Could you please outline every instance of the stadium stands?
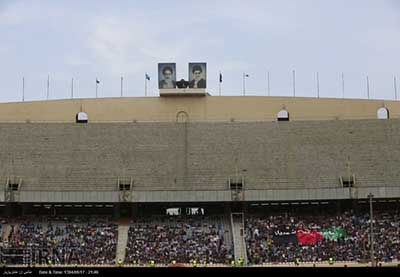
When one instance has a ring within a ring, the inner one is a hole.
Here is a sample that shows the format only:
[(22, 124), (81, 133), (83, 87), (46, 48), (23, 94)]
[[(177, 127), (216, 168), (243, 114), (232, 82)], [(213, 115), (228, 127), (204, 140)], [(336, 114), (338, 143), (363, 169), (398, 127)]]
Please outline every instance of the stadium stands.
[[(245, 243), (247, 250), (247, 266), (282, 264), (298, 262), (305, 263), (316, 263), (327, 262), (331, 257), (334, 262), (367, 263), (370, 258), (369, 227), (369, 215), (360, 211), (347, 210), (341, 213), (321, 211), (311, 213), (284, 209), (278, 212), (264, 213), (249, 213), (245, 215)], [(118, 262), (117, 255), (118, 228), (116, 222), (107, 217), (67, 216), (27, 216), (10, 219), (1, 218), (1, 239), (0, 244), (1, 262), (6, 264), (101, 265), (114, 265)], [(125, 265), (149, 265), (151, 260), (160, 265), (168, 265), (174, 262), (180, 264), (189, 264), (194, 263), (212, 265), (228, 265), (234, 260), (240, 260), (235, 256), (233, 243), (237, 243), (232, 237), (232, 224), (226, 216), (199, 216), (195, 217), (179, 216), (142, 216), (131, 219), (123, 261)], [(375, 256), (378, 262), (390, 263), (400, 261), (400, 210), (378, 210), (374, 216), (375, 244)]]

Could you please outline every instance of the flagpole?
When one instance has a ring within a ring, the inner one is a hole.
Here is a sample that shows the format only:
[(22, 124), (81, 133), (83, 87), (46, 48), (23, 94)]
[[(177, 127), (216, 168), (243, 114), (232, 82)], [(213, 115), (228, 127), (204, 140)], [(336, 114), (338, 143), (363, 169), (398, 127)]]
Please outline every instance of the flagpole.
[(24, 97), (25, 91), (24, 93), (25, 89), (25, 85), (24, 76), (22, 79), (22, 100), (24, 103)]
[(342, 71), (342, 98), (346, 97), (345, 96), (345, 83), (344, 78), (344, 74)]
[(245, 96), (245, 73), (243, 73), (243, 96)]
[(73, 99), (73, 92), (74, 80), (72, 77), (71, 84), (71, 99)]
[(121, 97), (123, 97), (123, 78), (121, 75)]
[(50, 81), (49, 77), (50, 78), (48, 74), (47, 85), (47, 101), (49, 98), (49, 93)]
[(268, 96), (270, 96), (270, 73), (268, 70), (267, 75), (267, 84)]
[(367, 84), (367, 96), (369, 100), (370, 98), (370, 92), (369, 79), (368, 74), (366, 78)]
[(295, 85), (295, 70), (293, 70), (293, 96), (295, 97), (296, 96)]
[(318, 99), (320, 97), (320, 93), (319, 78), (319, 72), (317, 72), (317, 95)]
[(395, 96), (395, 100), (397, 100), (397, 83), (396, 76), (394, 76), (394, 88)]
[(147, 81), (146, 74), (148, 73), (145, 73), (145, 96), (147, 96)]
[(98, 80), (96, 76), (96, 98), (98, 98)]

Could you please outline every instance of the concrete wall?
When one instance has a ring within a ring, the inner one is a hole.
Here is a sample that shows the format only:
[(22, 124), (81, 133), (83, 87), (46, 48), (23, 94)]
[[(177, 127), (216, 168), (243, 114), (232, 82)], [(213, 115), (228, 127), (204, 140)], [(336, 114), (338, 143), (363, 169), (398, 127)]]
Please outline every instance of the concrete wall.
[(275, 121), (277, 113), (284, 108), (289, 111), (291, 120), (322, 120), (345, 119), (376, 119), (378, 108), (384, 106), (389, 109), (391, 118), (400, 118), (400, 101), (353, 99), (342, 99), (291, 97), (242, 96), (222, 96), (208, 96), (206, 97), (158, 97), (124, 98), (80, 99), (24, 102), (16, 103), (0, 103), (0, 122), (74, 122), (76, 113), (83, 111), (88, 113), (90, 122), (131, 122), (135, 120), (143, 122), (175, 122), (177, 113), (181, 111), (187, 112), (191, 121), (229, 121), (233, 119), (239, 121)]

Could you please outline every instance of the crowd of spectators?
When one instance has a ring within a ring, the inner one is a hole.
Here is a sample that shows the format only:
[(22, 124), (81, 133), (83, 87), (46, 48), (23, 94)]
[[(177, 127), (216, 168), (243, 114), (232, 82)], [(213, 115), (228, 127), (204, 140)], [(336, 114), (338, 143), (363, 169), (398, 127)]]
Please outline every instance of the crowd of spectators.
[(125, 263), (148, 263), (152, 261), (159, 263), (169, 264), (173, 261), (180, 263), (190, 263), (194, 262), (201, 263), (229, 263), (233, 258), (233, 248), (225, 241), (226, 231), (220, 223), (213, 223), (206, 220), (196, 220), (189, 218), (181, 219), (171, 216), (164, 222), (160, 219), (155, 219), (144, 221), (135, 221), (131, 224), (128, 235), (128, 242), (126, 250)]
[[(292, 215), (286, 214), (266, 216), (250, 216), (246, 218), (246, 243), (249, 262), (253, 264), (300, 261), (305, 262), (314, 262), (327, 261), (331, 258), (335, 261), (351, 261), (362, 262), (370, 259), (370, 220), (368, 214), (356, 214), (351, 210), (338, 215), (321, 215), (317, 216), (305, 215)], [(379, 212), (374, 215), (374, 242), (375, 258), (379, 261), (387, 262), (400, 259), (400, 214), (396, 212)], [(340, 228), (345, 231), (343, 235), (334, 240), (326, 238), (321, 239), (309, 244), (302, 244), (296, 240), (299, 230), (318, 232), (331, 228)]]
[[(359, 262), (370, 261), (370, 219), (368, 213), (357, 213), (350, 210), (339, 214), (328, 214), (312, 215), (308, 213), (276, 213), (268, 215), (245, 214), (245, 237), (248, 262), (252, 264), (292, 262), (325, 262), (329, 260)], [(10, 257), (13, 263), (60, 264), (117, 264), (116, 257), (118, 237), (118, 225), (108, 217), (89, 216), (43, 216), (41, 217), (21, 217), (10, 220), (0, 219), (0, 247), (4, 257)], [(227, 218), (165, 216), (151, 217), (133, 219), (130, 224), (124, 263), (147, 264), (154, 262), (160, 264), (169, 264), (174, 261), (178, 263), (230, 264), (234, 258), (232, 236)], [(377, 261), (388, 262), (400, 260), (400, 214), (398, 210), (376, 211), (374, 215), (374, 243), (375, 257)], [(305, 239), (307, 235), (314, 239)]]
[[(73, 216), (75, 217), (52, 217), (32, 218), (26, 217), (15, 221), (11, 226), (11, 230), (9, 234), (7, 242), (3, 242), (3, 249), (12, 249), (29, 250), (30, 260), (29, 262), (41, 264), (115, 264), (117, 239), (117, 225), (111, 221), (107, 219), (96, 217)], [(26, 251), (19, 253), (27, 253)]]

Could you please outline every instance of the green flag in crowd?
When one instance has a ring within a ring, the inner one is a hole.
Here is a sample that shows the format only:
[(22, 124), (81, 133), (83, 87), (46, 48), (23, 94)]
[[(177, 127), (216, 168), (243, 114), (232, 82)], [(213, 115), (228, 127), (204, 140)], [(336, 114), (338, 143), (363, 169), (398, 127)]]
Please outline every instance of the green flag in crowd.
[(341, 227), (337, 228), (333, 228), (323, 229), (321, 232), (325, 240), (336, 241), (340, 238), (345, 237), (347, 236), (346, 231)]

